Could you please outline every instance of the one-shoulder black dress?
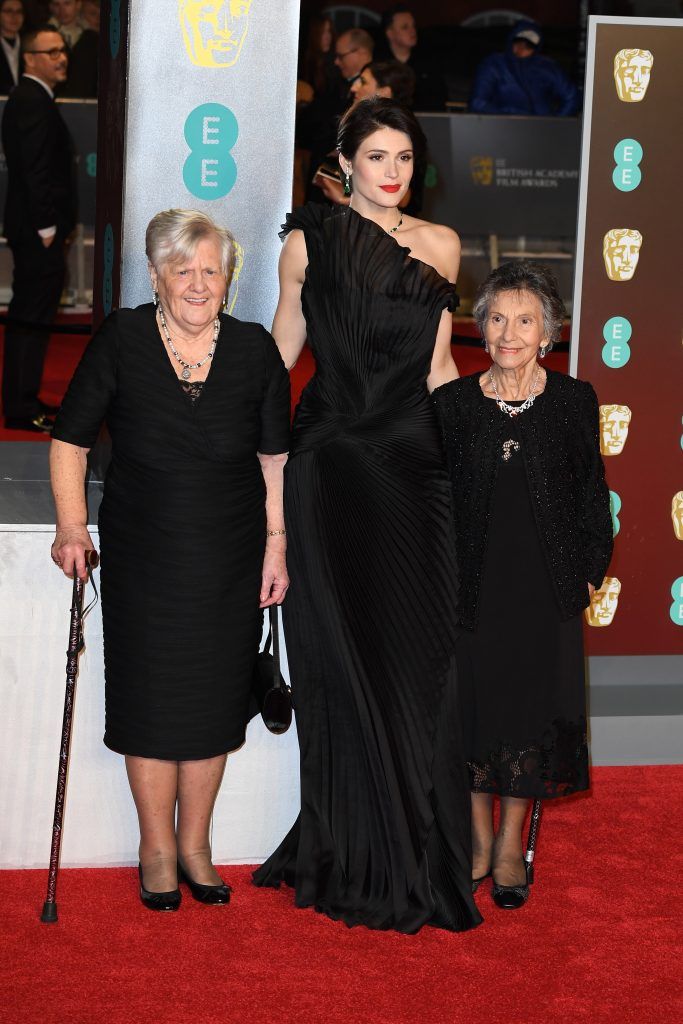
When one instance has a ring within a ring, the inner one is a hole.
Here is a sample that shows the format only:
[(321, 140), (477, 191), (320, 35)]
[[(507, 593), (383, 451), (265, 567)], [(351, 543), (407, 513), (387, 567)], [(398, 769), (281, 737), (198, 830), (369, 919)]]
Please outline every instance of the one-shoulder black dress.
[(471, 895), (470, 802), (459, 720), (455, 663), (457, 576), (449, 493), (440, 440), (426, 385), (441, 312), (456, 305), (453, 287), (431, 267), (415, 259), (379, 226), (347, 208), (331, 211), (312, 203), (289, 217), (284, 230), (303, 229), (309, 262), (301, 299), (317, 372), (304, 391), (295, 419), (290, 458), (285, 471), (285, 506), (291, 586), (283, 611), (301, 752), (301, 812), (288, 837), (253, 877), (257, 885), (277, 886), (283, 881), (294, 887), (297, 906), (310, 906), (348, 924), (412, 933), (425, 924), (465, 931), (481, 921)]
[(176, 375), (159, 335), (152, 303), (112, 313), (92, 339), (76, 371), (56, 421), (52, 437), (85, 448), (92, 447), (104, 419), (112, 437), (112, 451), (99, 518), (106, 702), (105, 744), (120, 753), (169, 760), (189, 760), (216, 756), (238, 747), (244, 741), (252, 675), (260, 634), (259, 594), (265, 543), (265, 486), (257, 455), (287, 452), (289, 441), (290, 390), (287, 373), (272, 337), (259, 325), (223, 316), (211, 369), (201, 390), (187, 388)]

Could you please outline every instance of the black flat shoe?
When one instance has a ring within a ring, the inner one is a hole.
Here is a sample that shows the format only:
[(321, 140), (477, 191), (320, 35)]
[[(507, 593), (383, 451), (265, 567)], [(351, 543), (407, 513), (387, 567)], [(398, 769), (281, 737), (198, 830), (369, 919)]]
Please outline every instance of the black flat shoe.
[(165, 892), (152, 892), (145, 889), (143, 882), (143, 876), (141, 864), (139, 864), (138, 869), (140, 888), (140, 899), (144, 906), (151, 910), (168, 912), (178, 910), (181, 902), (181, 894), (178, 888), (174, 890)]
[(179, 862), (178, 867), (178, 872), (179, 882), (183, 882), (188, 885), (192, 896), (197, 901), (206, 905), (225, 905), (229, 903), (232, 890), (230, 886), (226, 883), (222, 882), (216, 885), (207, 885), (196, 882), (190, 878)]
[(13, 430), (22, 430), (37, 433), (50, 433), (54, 426), (54, 420), (40, 412), (35, 417), (5, 417), (5, 428)]
[(472, 894), (476, 893), (479, 887), (486, 879), (492, 875), (492, 870), (491, 868), (483, 875), (477, 878), (473, 878), (471, 883), (472, 887)]
[(496, 883), (494, 878), (492, 890), (492, 897), (495, 904), (502, 909), (519, 909), (526, 903), (529, 897), (529, 887), (533, 880), (533, 875), (530, 870), (531, 866), (525, 862), (524, 863), (526, 878), (526, 883), (522, 885), (512, 886), (500, 885)]

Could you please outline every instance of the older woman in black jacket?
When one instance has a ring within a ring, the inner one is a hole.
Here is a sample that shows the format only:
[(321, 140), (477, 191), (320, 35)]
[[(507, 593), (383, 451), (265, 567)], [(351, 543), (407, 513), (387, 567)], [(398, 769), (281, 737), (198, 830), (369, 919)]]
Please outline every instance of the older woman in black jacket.
[[(602, 582), (612, 552), (612, 521), (599, 446), (597, 398), (590, 384), (544, 368), (542, 360), (559, 336), (564, 311), (554, 278), (546, 268), (529, 260), (502, 265), (482, 284), (473, 311), (492, 361), (491, 369), (446, 384), (434, 392), (452, 477), (460, 572), (460, 637), (458, 662), (465, 714), (463, 721), (471, 782), (473, 818), (473, 888), (492, 872), (494, 902), (512, 910), (523, 905), (530, 893), (522, 853), (522, 828), (530, 799), (559, 797), (589, 788), (581, 612)], [(500, 827), (494, 836), (492, 805), (495, 794), (501, 799)]]

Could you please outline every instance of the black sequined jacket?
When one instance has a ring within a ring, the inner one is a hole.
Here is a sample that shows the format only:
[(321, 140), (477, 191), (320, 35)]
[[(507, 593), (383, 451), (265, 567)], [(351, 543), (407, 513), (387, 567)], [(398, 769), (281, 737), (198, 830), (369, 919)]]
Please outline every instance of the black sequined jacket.
[[(597, 398), (591, 384), (548, 369), (544, 395), (516, 419), (529, 487), (539, 535), (563, 620), (579, 614), (589, 603), (587, 582), (600, 587), (611, 557), (613, 532), (609, 498), (599, 446), (599, 414)], [(441, 427), (452, 483), (460, 581), (460, 622), (467, 630), (476, 628), (481, 576), (486, 548), (489, 511), (506, 433), (507, 416), (502, 415), (494, 400), (484, 397), (479, 384), (479, 372), (439, 387), (432, 393)]]

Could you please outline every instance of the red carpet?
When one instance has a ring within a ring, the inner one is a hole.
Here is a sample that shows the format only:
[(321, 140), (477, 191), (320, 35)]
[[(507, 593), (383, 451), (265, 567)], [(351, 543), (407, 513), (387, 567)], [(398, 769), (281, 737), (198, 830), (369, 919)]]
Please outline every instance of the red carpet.
[(203, 908), (186, 896), (177, 915), (154, 915), (137, 902), (135, 874), (132, 869), (63, 871), (60, 880), (58, 925), (39, 923), (46, 875), (45, 871), (2, 872), (0, 1019), (8, 1024), (284, 1024), (386, 1024), (679, 1024), (683, 1017), (680, 947), (680, 881), (683, 876), (680, 835), (683, 788), (683, 767), (596, 768), (593, 794), (548, 806), (540, 833), (536, 881), (529, 904), (518, 912), (499, 911), (492, 905), (488, 882), (476, 897), (487, 920), (476, 931), (459, 936), (427, 928), (414, 937), (346, 928), (312, 912), (294, 909), (290, 890), (264, 891), (250, 887), (248, 867), (223, 869), (235, 890), (230, 908)]
[[(88, 339), (87, 336), (59, 334), (51, 337), (46, 359), (41, 398), (49, 404), (59, 404)], [(485, 369), (490, 363), (481, 348), (455, 344), (453, 348), (455, 358), (462, 375)], [(310, 351), (306, 347), (291, 375), (292, 385), (292, 402), (294, 407), (303, 388), (313, 373), (314, 365)], [(48, 440), (47, 436), (28, 432), (4, 429), (4, 421), (0, 418), (0, 441), (33, 441)], [(551, 353), (547, 360), (549, 367), (566, 372), (568, 358), (566, 353)], [(63, 316), (59, 319), (65, 323), (88, 322), (91, 316), (87, 315)], [(471, 335), (473, 325), (456, 322), (456, 331)], [(1, 374), (4, 339), (4, 332), (0, 327), (0, 370)]]

